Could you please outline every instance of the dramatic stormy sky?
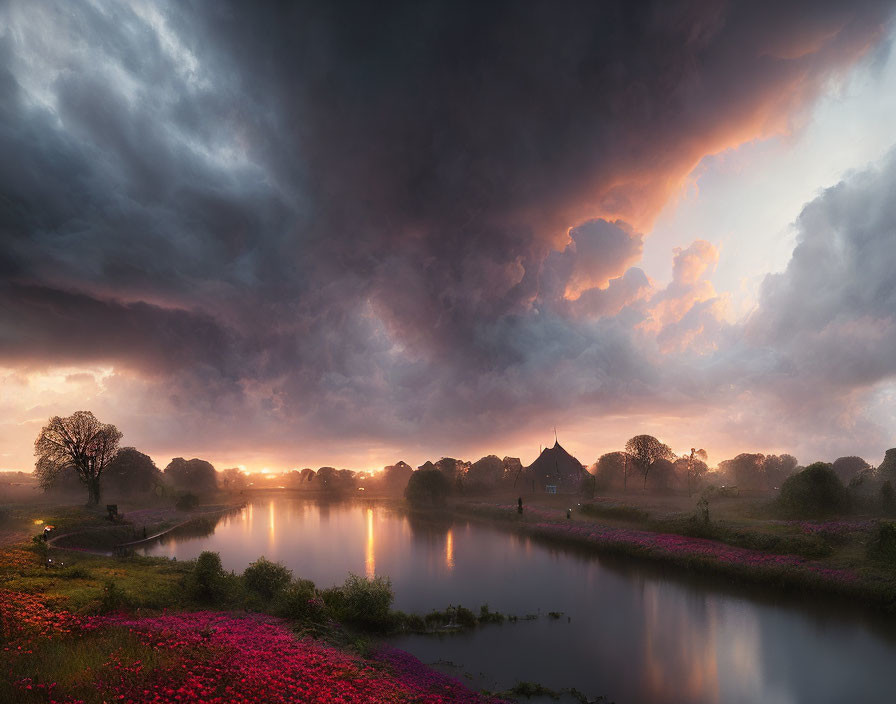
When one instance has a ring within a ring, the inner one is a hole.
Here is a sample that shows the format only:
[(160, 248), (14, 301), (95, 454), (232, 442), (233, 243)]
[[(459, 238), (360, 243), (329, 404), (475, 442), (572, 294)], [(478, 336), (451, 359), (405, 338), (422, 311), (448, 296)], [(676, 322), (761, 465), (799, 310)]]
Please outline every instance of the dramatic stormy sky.
[(0, 6), (0, 467), (31, 470), (33, 437), (50, 416), (88, 408), (163, 466), (175, 455), (276, 470), (328, 464), (363, 469), (448, 455), (472, 460), (489, 452), (531, 460), (557, 427), (562, 443), (588, 464), (642, 431), (657, 435), (678, 451), (705, 446), (713, 463), (742, 451), (791, 452), (804, 462), (858, 453), (876, 464), (896, 439), (896, 61), (891, 53), (894, 3), (865, 1), (745, 2), (319, 2), (309, 3), (10, 1)]

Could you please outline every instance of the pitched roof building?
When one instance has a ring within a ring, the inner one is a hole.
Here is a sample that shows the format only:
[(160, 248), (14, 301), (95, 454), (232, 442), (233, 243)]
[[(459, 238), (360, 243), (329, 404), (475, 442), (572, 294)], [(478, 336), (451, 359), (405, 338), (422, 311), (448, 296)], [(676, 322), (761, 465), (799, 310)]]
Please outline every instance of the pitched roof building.
[(520, 489), (548, 493), (578, 493), (581, 489), (583, 480), (589, 476), (583, 464), (564, 449), (558, 442), (553, 447), (544, 449), (536, 460), (522, 471), (519, 481), (517, 485)]

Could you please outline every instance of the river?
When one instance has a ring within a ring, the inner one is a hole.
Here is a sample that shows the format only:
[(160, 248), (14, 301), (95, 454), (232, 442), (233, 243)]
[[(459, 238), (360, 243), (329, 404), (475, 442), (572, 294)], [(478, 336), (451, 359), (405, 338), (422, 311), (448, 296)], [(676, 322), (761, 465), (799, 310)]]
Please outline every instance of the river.
[(477, 611), (481, 604), (521, 619), (448, 636), (401, 636), (394, 644), (480, 688), (503, 689), (524, 680), (555, 689), (574, 688), (590, 696), (603, 695), (618, 704), (796, 704), (887, 703), (896, 702), (896, 620), (830, 600), (797, 599), (761, 589), (695, 576), (631, 559), (607, 559), (523, 537), (495, 526), (463, 520), (436, 522), (415, 520), (381, 506), (365, 504), (326, 504), (286, 498), (255, 500), (241, 511), (223, 517), (210, 535), (179, 535), (145, 548), (145, 553), (193, 560), (203, 550), (219, 551), (225, 569), (240, 571), (261, 555), (284, 563), (298, 576), (313, 580), (320, 588), (342, 583), (349, 573), (389, 576), (395, 593), (395, 609), (421, 613), (460, 604)]

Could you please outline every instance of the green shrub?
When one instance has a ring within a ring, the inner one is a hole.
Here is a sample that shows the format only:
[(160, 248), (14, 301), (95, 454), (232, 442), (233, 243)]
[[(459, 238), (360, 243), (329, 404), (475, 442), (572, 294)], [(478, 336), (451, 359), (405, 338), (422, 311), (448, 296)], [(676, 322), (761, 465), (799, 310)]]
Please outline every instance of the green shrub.
[(319, 595), (328, 610), (339, 618), (345, 603), (345, 598), (341, 587), (334, 586), (320, 591)]
[(886, 522), (879, 525), (873, 536), (868, 546), (868, 553), (871, 558), (893, 563), (896, 562), (896, 523)]
[(101, 601), (100, 608), (101, 613), (107, 613), (122, 610), (127, 604), (126, 596), (113, 580), (108, 580), (105, 584)]
[(882, 511), (886, 514), (891, 514), (896, 513), (896, 493), (890, 481), (886, 479), (881, 486), (879, 492), (881, 507)]
[(318, 620), (326, 614), (326, 605), (318, 593), (313, 582), (309, 580), (297, 579), (280, 591), (274, 602), (272, 610), (275, 615), (296, 620)]
[(179, 495), (175, 502), (175, 509), (182, 511), (189, 511), (195, 509), (199, 504), (199, 497), (190, 492), (186, 492)]
[(477, 618), (473, 611), (462, 606), (463, 605), (457, 605), (455, 612), (456, 623), (466, 628), (471, 628), (477, 626)]
[(223, 569), (219, 554), (217, 552), (205, 551), (199, 555), (191, 571), (186, 577), (185, 585), (188, 596), (194, 600), (207, 603), (220, 601), (225, 593), (226, 574)]
[(413, 472), (405, 489), (405, 497), (410, 504), (417, 506), (433, 505), (438, 506), (444, 505), (451, 488), (451, 482), (439, 469), (422, 469)]
[(280, 563), (269, 561), (263, 556), (247, 567), (243, 574), (243, 579), (246, 586), (250, 591), (266, 599), (271, 599), (288, 586), (292, 579), (292, 572)]
[(499, 612), (491, 612), (487, 604), (483, 604), (480, 608), (480, 613), (478, 619), (479, 623), (503, 623), (505, 616)]
[(382, 629), (388, 626), (390, 621), (390, 607), (394, 598), (390, 579), (379, 576), (369, 579), (351, 573), (341, 588), (341, 603), (337, 613), (340, 619), (352, 623), (373, 629)]
[(786, 479), (781, 488), (777, 503), (780, 510), (789, 517), (816, 517), (844, 513), (850, 508), (850, 495), (829, 463), (816, 462)]
[(440, 612), (434, 610), (424, 616), (424, 622), (427, 627), (431, 628), (447, 624), (449, 622), (450, 618), (447, 612)]
[(408, 614), (401, 612), (392, 612), (396, 622), (396, 626), (406, 631), (418, 633), (423, 632), (427, 630), (426, 622), (424, 618), (418, 614)]

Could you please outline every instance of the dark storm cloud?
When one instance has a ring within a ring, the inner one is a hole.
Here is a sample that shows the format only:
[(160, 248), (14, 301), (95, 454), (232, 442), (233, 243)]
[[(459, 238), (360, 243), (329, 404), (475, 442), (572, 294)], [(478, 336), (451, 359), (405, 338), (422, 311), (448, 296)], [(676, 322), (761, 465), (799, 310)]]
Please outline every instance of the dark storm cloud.
[(662, 381), (631, 331), (642, 321), (649, 282), (637, 268), (643, 229), (700, 156), (776, 128), (811, 98), (833, 71), (844, 70), (881, 38), (889, 3), (619, 3), (347, 3), (108, 5), (14, 2), (1, 11), (6, 29), (0, 36), (0, 236), (0, 270), (8, 284), (0, 289), (0, 362), (110, 360), (123, 368), (171, 377), (159, 383), (170, 398), (180, 386), (224, 400), (208, 406), (226, 420), (251, 405), (273, 420), (374, 437), (424, 430), (447, 438), (514, 425), (523, 417), (601, 403), (609, 407), (663, 395)]

